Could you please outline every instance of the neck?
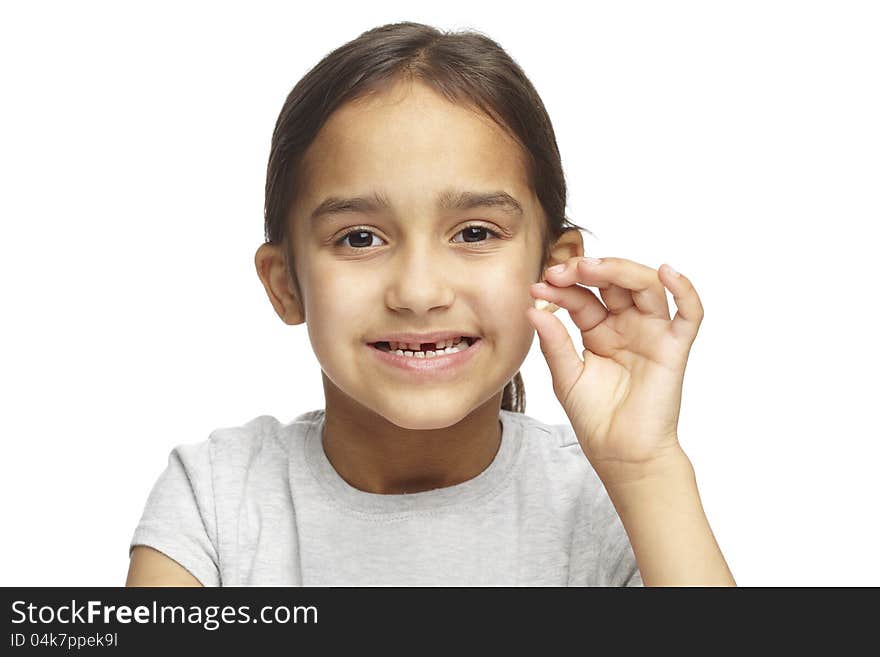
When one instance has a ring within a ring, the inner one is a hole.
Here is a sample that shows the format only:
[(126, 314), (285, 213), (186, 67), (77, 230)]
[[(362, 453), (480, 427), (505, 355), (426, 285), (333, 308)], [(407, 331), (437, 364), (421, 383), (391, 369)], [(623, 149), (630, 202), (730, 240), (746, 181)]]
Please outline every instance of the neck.
[(366, 492), (381, 494), (414, 493), (456, 485), (476, 477), (492, 463), (500, 447), (503, 429), (499, 417), (501, 392), (454, 424), (440, 429), (414, 430), (400, 427), (348, 397), (324, 377), (326, 406), (322, 441), (325, 454), (336, 471), (349, 485)]

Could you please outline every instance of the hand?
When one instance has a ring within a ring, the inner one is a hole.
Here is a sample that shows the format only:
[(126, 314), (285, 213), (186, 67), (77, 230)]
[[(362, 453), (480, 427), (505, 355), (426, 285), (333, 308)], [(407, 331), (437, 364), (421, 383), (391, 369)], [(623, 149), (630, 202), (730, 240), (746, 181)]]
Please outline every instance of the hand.
[[(580, 331), (584, 347), (583, 361), (577, 354), (566, 326), (549, 311), (530, 308), (525, 312), (538, 333), (541, 348), (551, 372), (554, 391), (569, 418), (584, 453), (602, 479), (637, 479), (682, 457), (677, 430), (686, 361), (704, 314), (700, 299), (688, 278), (675, 276), (665, 268), (655, 269), (621, 258), (605, 258), (593, 266), (579, 257), (569, 259), (563, 272), (545, 271), (545, 282), (530, 285), (531, 295), (566, 309)], [(665, 290), (670, 289), (678, 310), (671, 320)], [(587, 286), (598, 288), (605, 306)]]

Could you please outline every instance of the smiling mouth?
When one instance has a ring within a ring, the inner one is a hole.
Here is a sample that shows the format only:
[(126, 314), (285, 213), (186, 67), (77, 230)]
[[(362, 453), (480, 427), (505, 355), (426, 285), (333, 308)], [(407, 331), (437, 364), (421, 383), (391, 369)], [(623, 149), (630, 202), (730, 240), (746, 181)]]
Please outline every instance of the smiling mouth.
[(448, 354), (456, 353), (467, 349), (481, 339), (477, 337), (468, 337), (464, 336), (460, 343), (439, 351), (436, 350), (436, 343), (421, 343), (419, 351), (396, 349), (398, 350), (392, 351), (388, 342), (382, 342), (368, 343), (373, 347), (381, 351), (394, 354), (419, 358), (431, 358)]

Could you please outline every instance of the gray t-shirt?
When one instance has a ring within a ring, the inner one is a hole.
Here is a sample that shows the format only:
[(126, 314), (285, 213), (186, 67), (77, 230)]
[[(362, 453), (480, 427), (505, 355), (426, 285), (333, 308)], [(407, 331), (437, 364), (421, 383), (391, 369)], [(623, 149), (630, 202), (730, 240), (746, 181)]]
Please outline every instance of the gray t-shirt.
[(149, 545), (178, 562), (206, 586), (643, 586), (628, 536), (605, 489), (568, 425), (549, 425), (517, 412), (501, 410), (502, 440), (493, 462), (475, 478), (452, 486), (409, 494), (374, 494), (351, 487), (334, 469), (322, 447), (323, 409), (304, 413), (285, 426), (272, 416), (262, 415), (239, 427), (217, 429), (203, 442), (176, 446), (170, 453), (168, 464), (151, 491), (129, 546)]

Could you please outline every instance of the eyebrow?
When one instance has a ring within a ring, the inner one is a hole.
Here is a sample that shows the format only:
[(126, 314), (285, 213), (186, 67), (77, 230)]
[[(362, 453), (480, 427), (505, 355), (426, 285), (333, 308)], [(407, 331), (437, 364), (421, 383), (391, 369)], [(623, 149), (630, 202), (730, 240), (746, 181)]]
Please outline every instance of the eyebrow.
[[(482, 192), (463, 190), (446, 190), (438, 194), (436, 204), (439, 209), (456, 210), (468, 210), (481, 207), (495, 207), (513, 216), (522, 217), (524, 213), (522, 206), (513, 196), (503, 191)], [(333, 214), (358, 212), (368, 214), (391, 208), (388, 200), (379, 193), (375, 192), (369, 195), (347, 198), (331, 196), (324, 199), (310, 214), (310, 222), (314, 223)]]

